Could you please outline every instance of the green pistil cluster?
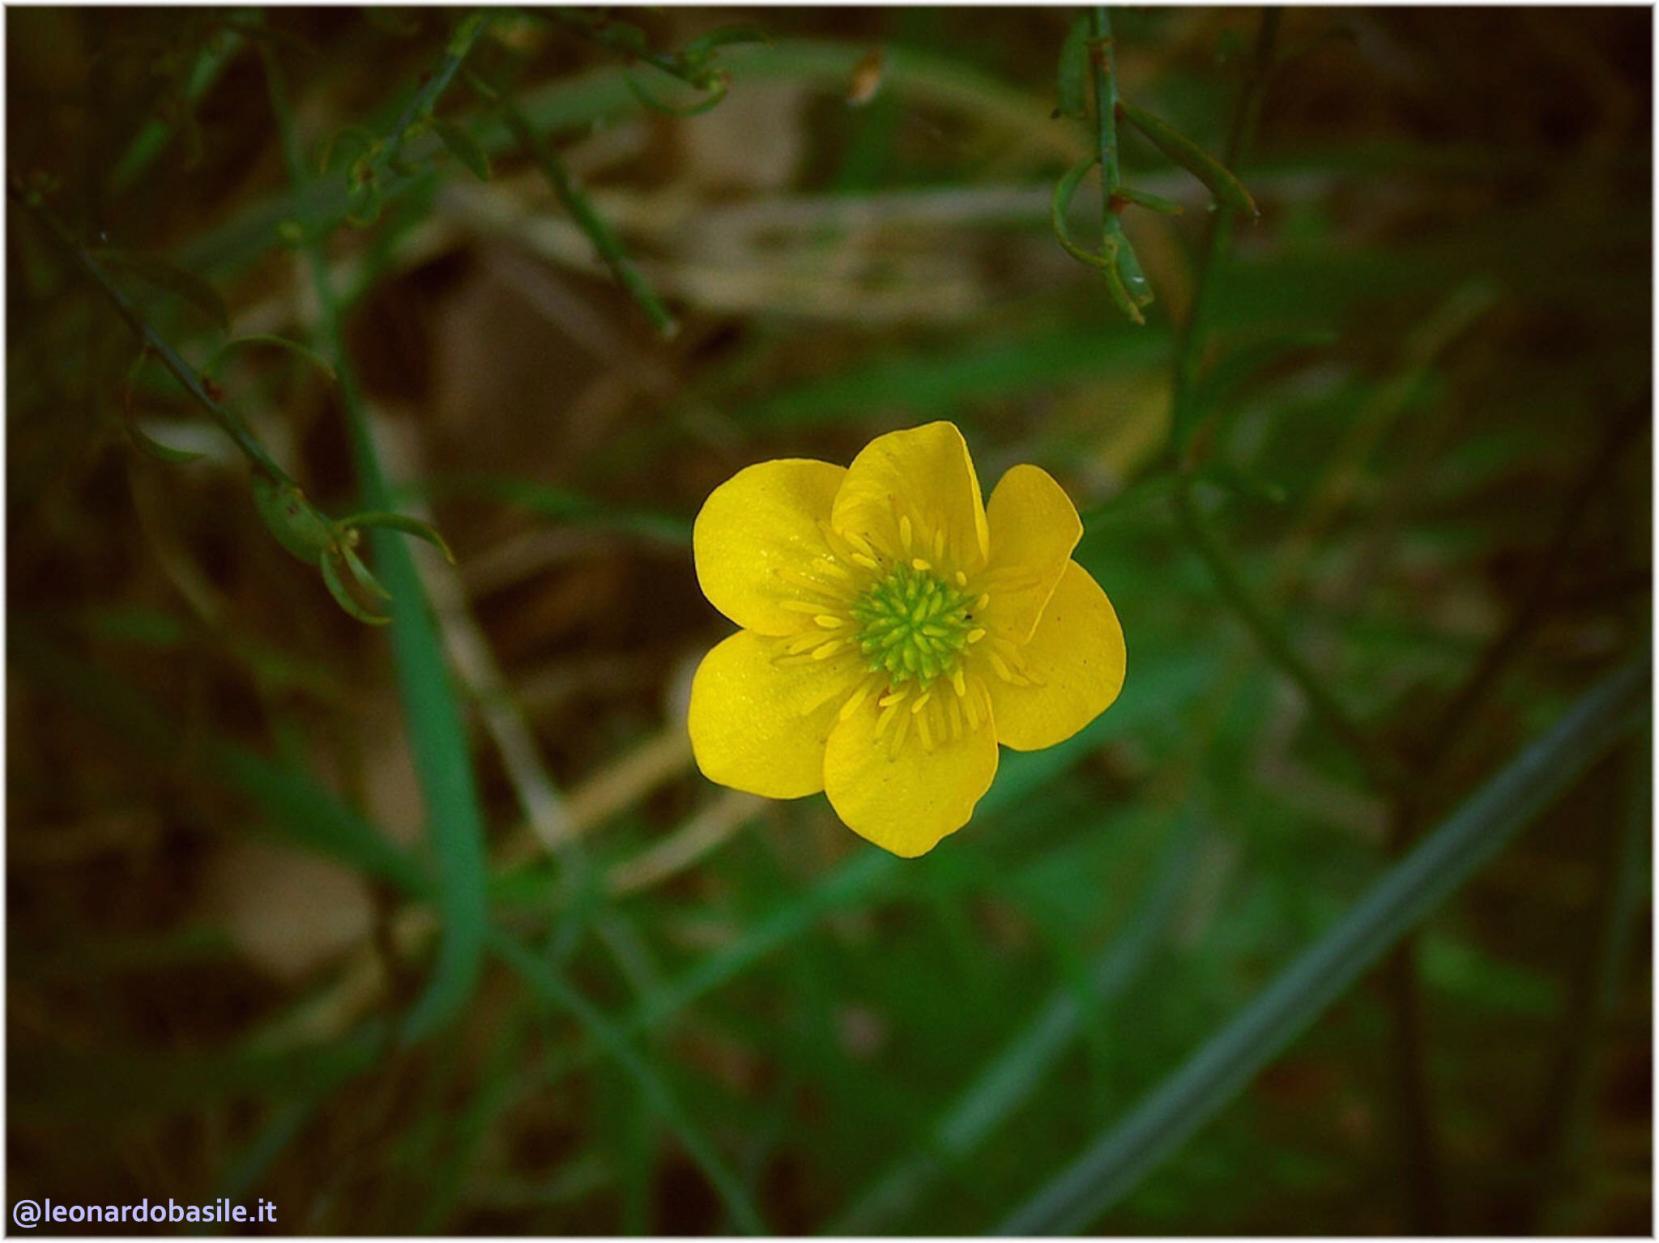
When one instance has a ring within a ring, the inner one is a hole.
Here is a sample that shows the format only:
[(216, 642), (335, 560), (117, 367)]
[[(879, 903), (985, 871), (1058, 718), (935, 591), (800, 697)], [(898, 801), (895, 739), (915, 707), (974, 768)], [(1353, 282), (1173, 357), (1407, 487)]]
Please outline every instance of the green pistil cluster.
[(974, 624), (968, 612), (973, 599), (930, 571), (898, 565), (854, 603), (850, 612), (858, 628), (858, 642), (872, 672), (886, 672), (894, 685), (914, 679), (923, 686), (956, 670)]

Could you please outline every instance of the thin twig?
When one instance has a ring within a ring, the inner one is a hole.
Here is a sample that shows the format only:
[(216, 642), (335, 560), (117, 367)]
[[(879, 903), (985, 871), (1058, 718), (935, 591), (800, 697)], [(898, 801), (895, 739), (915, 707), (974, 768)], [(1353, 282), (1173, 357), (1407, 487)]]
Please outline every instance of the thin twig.
[(421, 87), (409, 101), (392, 128), (389, 140), (375, 161), (376, 165), (389, 164), (399, 156), (406, 135), (415, 122), (432, 112), (438, 100), (453, 80), (477, 40), (481, 36), (491, 17), (487, 11), (478, 11), (463, 19), (452, 34), (444, 56), (424, 80)]
[(1271, 618), (1234, 565), (1194, 501), (1190, 479), (1183, 475), (1173, 495), (1176, 512), (1188, 540), (1206, 563), (1220, 591), (1266, 653), (1296, 685), (1316, 715), (1356, 757), (1371, 778), (1386, 789), (1398, 785), (1403, 773), (1390, 757), (1378, 751), (1316, 673), (1295, 650), (1280, 625)]
[(9, 182), (8, 194), (35, 217), (100, 289), (147, 351), (155, 355), (186, 391), (228, 435), (255, 468), (277, 483), (293, 486), (294, 481), (268, 453), (240, 418), (209, 394), (201, 376), (141, 314), (86, 246), (34, 195)]
[[(1628, 436), (1640, 422), (1641, 410), (1627, 413), (1613, 424), (1561, 510), (1553, 535), (1521, 603), (1452, 695), (1425, 735), (1415, 781), (1399, 788), (1390, 815), (1387, 846), (1391, 857), (1402, 856), (1418, 837), (1428, 803), (1450, 766), (1450, 760), (1476, 711), (1488, 698), (1545, 617), (1585, 514), (1626, 447)], [(1424, 1233), (1440, 1230), (1444, 1209), (1437, 1146), (1426, 1078), (1421, 990), (1416, 960), (1416, 937), (1403, 940), (1385, 964), (1383, 979), (1395, 1018), (1394, 1052), (1403, 1159), (1411, 1176), (1414, 1231)]]
[(490, 88), (474, 75), (469, 79), (479, 91), (496, 102), (514, 139), (539, 168), (562, 204), (592, 243), (600, 258), (609, 268), (617, 281), (642, 309), (660, 335), (669, 339), (678, 333), (679, 325), (631, 260), (614, 232), (593, 207), (586, 193), (553, 147), (533, 129), (510, 95)]
[[(1187, 440), (1176, 444), (1177, 453), (1186, 454), (1195, 422), (1190, 408), (1202, 355), (1214, 274), (1231, 243), (1235, 211), (1217, 201), (1206, 227), (1190, 310), (1177, 352), (1172, 399), (1172, 424)], [(1253, 140), (1259, 123), (1262, 98), (1271, 68), (1281, 14), (1277, 8), (1264, 8), (1249, 69), (1242, 85), (1222, 159), (1225, 166), (1235, 172)]]

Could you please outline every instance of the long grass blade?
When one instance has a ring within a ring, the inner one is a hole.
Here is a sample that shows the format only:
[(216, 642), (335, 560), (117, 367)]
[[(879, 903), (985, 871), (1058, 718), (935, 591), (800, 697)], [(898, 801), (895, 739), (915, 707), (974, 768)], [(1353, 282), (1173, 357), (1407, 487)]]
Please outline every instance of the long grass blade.
[(544, 1002), (572, 1014), (625, 1074), (631, 1077), (652, 1109), (676, 1135), (720, 1196), (735, 1223), (745, 1234), (762, 1235), (768, 1231), (739, 1179), (720, 1157), (712, 1143), (688, 1115), (653, 1066), (632, 1048), (624, 1034), (593, 1005), (570, 987), (544, 961), (503, 932), (493, 929), (489, 937), (492, 949)]
[[(391, 639), (398, 684), (440, 879), (436, 900), (444, 931), (428, 989), (407, 1017), (403, 1038), (412, 1042), (428, 1036), (457, 1016), (471, 997), (481, 969), (488, 915), (487, 874), (483, 817), (464, 725), (435, 622), (417, 568), (405, 543), (394, 531), (373, 532), (376, 563), (393, 597)], [(390, 511), (393, 505), (354, 368), (344, 344), (341, 309), (324, 254), (314, 242), (306, 246), (320, 312), (314, 345), (335, 370), (365, 507), (373, 511)], [(484, 20), (476, 14), (461, 22), (445, 57), (408, 106), (393, 142), (399, 143), (412, 116), (430, 107), (459, 67)], [(291, 178), (298, 190), (309, 183), (283, 81), (274, 57), (265, 55), (267, 82)]]
[[(1002, 1050), (992, 1057), (937, 1121), (924, 1146), (907, 1154), (875, 1180), (828, 1232), (838, 1236), (871, 1234), (910, 1211), (952, 1162), (968, 1155), (1024, 1103), (1079, 1034), (1086, 1013), (1075, 984), (1061, 984)], [(1087, 979), (1088, 1003), (1101, 1006), (1117, 999), (1142, 975), (1162, 941), (1162, 934), (1191, 869), (1193, 835), (1191, 822), (1174, 830), (1157, 873), (1122, 932), (1114, 936), (1097, 959)]]
[(1649, 663), (1628, 665), (1585, 694), (1549, 732), (1529, 746), (1374, 885), (1370, 893), (1125, 1118), (1108, 1128), (1070, 1164), (997, 1226), (997, 1234), (1016, 1236), (1074, 1233), (1086, 1229), (1227, 1105), (1271, 1059), (1313, 1023), (1367, 968), (1430, 914), (1637, 723), (1648, 700)]

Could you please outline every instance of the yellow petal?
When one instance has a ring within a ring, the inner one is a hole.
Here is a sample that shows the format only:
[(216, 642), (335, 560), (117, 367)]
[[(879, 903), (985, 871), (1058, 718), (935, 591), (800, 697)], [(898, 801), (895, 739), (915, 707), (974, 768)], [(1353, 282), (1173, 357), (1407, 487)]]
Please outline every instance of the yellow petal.
[(762, 634), (784, 635), (800, 629), (802, 616), (781, 607), (783, 601), (805, 598), (810, 594), (780, 571), (805, 573), (813, 560), (828, 554), (819, 524), (829, 519), (833, 502), (847, 471), (842, 467), (808, 459), (788, 459), (762, 463), (746, 468), (711, 492), (698, 515), (693, 531), (694, 557), (699, 584), (710, 603), (739, 625)]
[(719, 784), (771, 798), (797, 798), (823, 790), (825, 746), (841, 706), (853, 694), (863, 667), (852, 655), (824, 660), (778, 660), (786, 645), (780, 640), (740, 631), (713, 648), (701, 663), (693, 679), (688, 724), (695, 760), (706, 777)]
[[(877, 736), (883, 711), (874, 695), (831, 733), (825, 757), (825, 789), (834, 810), (850, 828), (878, 846), (905, 858), (927, 853), (944, 837), (967, 823), (978, 800), (990, 786), (997, 768), (998, 751), (989, 711), (979, 712), (978, 727), (951, 738), (948, 727), (934, 729), (929, 751), (916, 728), (908, 727), (896, 755), (890, 753), (894, 730), (910, 723), (891, 719)], [(902, 703), (893, 711), (910, 715)]]
[(993, 491), (987, 510), (991, 544), (988, 578), (994, 583), (985, 615), (993, 626), (1022, 643), (1031, 637), (1082, 533), (1082, 524), (1074, 506), (1060, 485), (1042, 469), (1031, 465), (1017, 465), (1006, 472)]
[(984, 679), (991, 690), (998, 741), (1015, 750), (1036, 750), (1059, 743), (1082, 729), (1116, 699), (1125, 676), (1126, 652), (1122, 630), (1109, 599), (1090, 575), (1074, 562), (1069, 561), (1030, 641), (1021, 649), (1025, 670), (1034, 685), (1015, 685), (995, 676)]
[[(851, 463), (834, 502), (832, 525), (838, 532), (869, 541), (890, 557), (908, 561), (913, 556), (931, 560), (938, 554), (932, 543), (934, 532), (942, 528), (946, 538), (946, 560), (952, 569), (972, 571), (983, 565), (988, 549), (988, 527), (977, 477), (964, 439), (954, 425), (942, 421), (877, 437)], [(902, 520), (908, 518), (912, 547), (905, 547)]]

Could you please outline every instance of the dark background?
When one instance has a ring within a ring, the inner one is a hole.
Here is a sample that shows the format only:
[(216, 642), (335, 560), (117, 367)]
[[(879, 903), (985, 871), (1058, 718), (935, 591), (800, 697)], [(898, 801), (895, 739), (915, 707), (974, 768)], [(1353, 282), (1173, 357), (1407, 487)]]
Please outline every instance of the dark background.
[[(1191, 307), (1207, 212), (1204, 188), (1138, 137), (1123, 138), (1125, 180), (1181, 202), (1183, 216), (1125, 215), (1158, 301), (1137, 329), (1049, 231), (1049, 187), (1091, 144), (1083, 124), (1054, 116), (1056, 64), (1073, 9), (664, 10), (618, 14), (666, 53), (725, 23), (754, 24), (773, 41), (724, 49), (730, 95), (692, 119), (648, 111), (624, 89), (624, 58), (565, 24), (499, 16), (467, 62), (517, 95), (683, 325), (667, 343), (604, 271), (539, 172), (463, 80), (437, 106), (493, 155), (488, 182), (426, 134), (382, 202), (339, 207), (358, 133), (380, 136), (440, 57), (458, 14), (434, 11), (8, 9), (8, 174), (88, 246), (143, 253), (116, 273), (147, 319), (197, 366), (223, 341), (206, 281), (240, 333), (318, 341), (317, 301), (293, 237), (316, 238), (346, 299), (344, 338), (402, 508), (427, 505), (460, 561), (421, 560), (458, 665), (485, 826), (491, 915), (604, 1017), (599, 1027), (492, 956), (454, 1019), (413, 1043), (395, 1038), (434, 961), (434, 910), (350, 859), (284, 797), (318, 787), (447, 876), (446, 846), (430, 844), (386, 631), (353, 621), (260, 524), (243, 459), (153, 362), (133, 382), (132, 410), (155, 440), (206, 455), (175, 466), (136, 451), (122, 415), (135, 339), (30, 210), (8, 206), (8, 1183), (14, 1195), (77, 1202), (266, 1196), (296, 1232), (729, 1232), (737, 1222), (706, 1176), (710, 1153), (775, 1232), (973, 1233), (992, 1228), (1174, 1069), (1364, 893), (1401, 841), (1402, 796), (1427, 832), (1650, 634), (1650, 11), (1289, 9), (1255, 144), (1238, 169), (1263, 209), (1211, 277), (1199, 501), (1242, 578), (1369, 741), (1420, 775), (1406, 796), (1379, 791), (1245, 630), (1169, 508), (1170, 369)], [(1598, 764), (1427, 924), (1415, 948), (1417, 1077), (1400, 1076), (1399, 993), (1370, 975), (1094, 1227), (1118, 1233), (1650, 1232), (1649, 741), (1642, 731)], [(690, 669), (729, 628), (697, 593), (689, 524), (706, 492), (748, 462), (791, 455), (846, 461), (874, 434), (936, 417), (962, 427), (986, 482), (1029, 460), (1063, 480), (1089, 526), (1078, 556), (1114, 598), (1130, 649), (1124, 696), (1078, 743), (1004, 770), (975, 822), (921, 861), (889, 866), (813, 800), (769, 804), (710, 786), (692, 767), (682, 725)], [(1121, 91), (1220, 153), (1260, 16), (1253, 9), (1114, 10)], [(216, 376), (228, 403), (328, 514), (358, 508), (341, 390), (296, 355), (250, 348)], [(555, 796), (602, 892), (584, 906), (526, 819)], [(263, 56), (281, 66), (309, 169), (334, 142), (331, 169), (295, 197), (267, 92)], [(226, 742), (268, 762), (257, 781), (225, 760)], [(659, 73), (633, 69), (654, 96), (694, 97)], [(1098, 191), (1089, 179), (1072, 219), (1086, 238)], [(1056, 1011), (1072, 1016), (1052, 1048), (1031, 1036)]]

